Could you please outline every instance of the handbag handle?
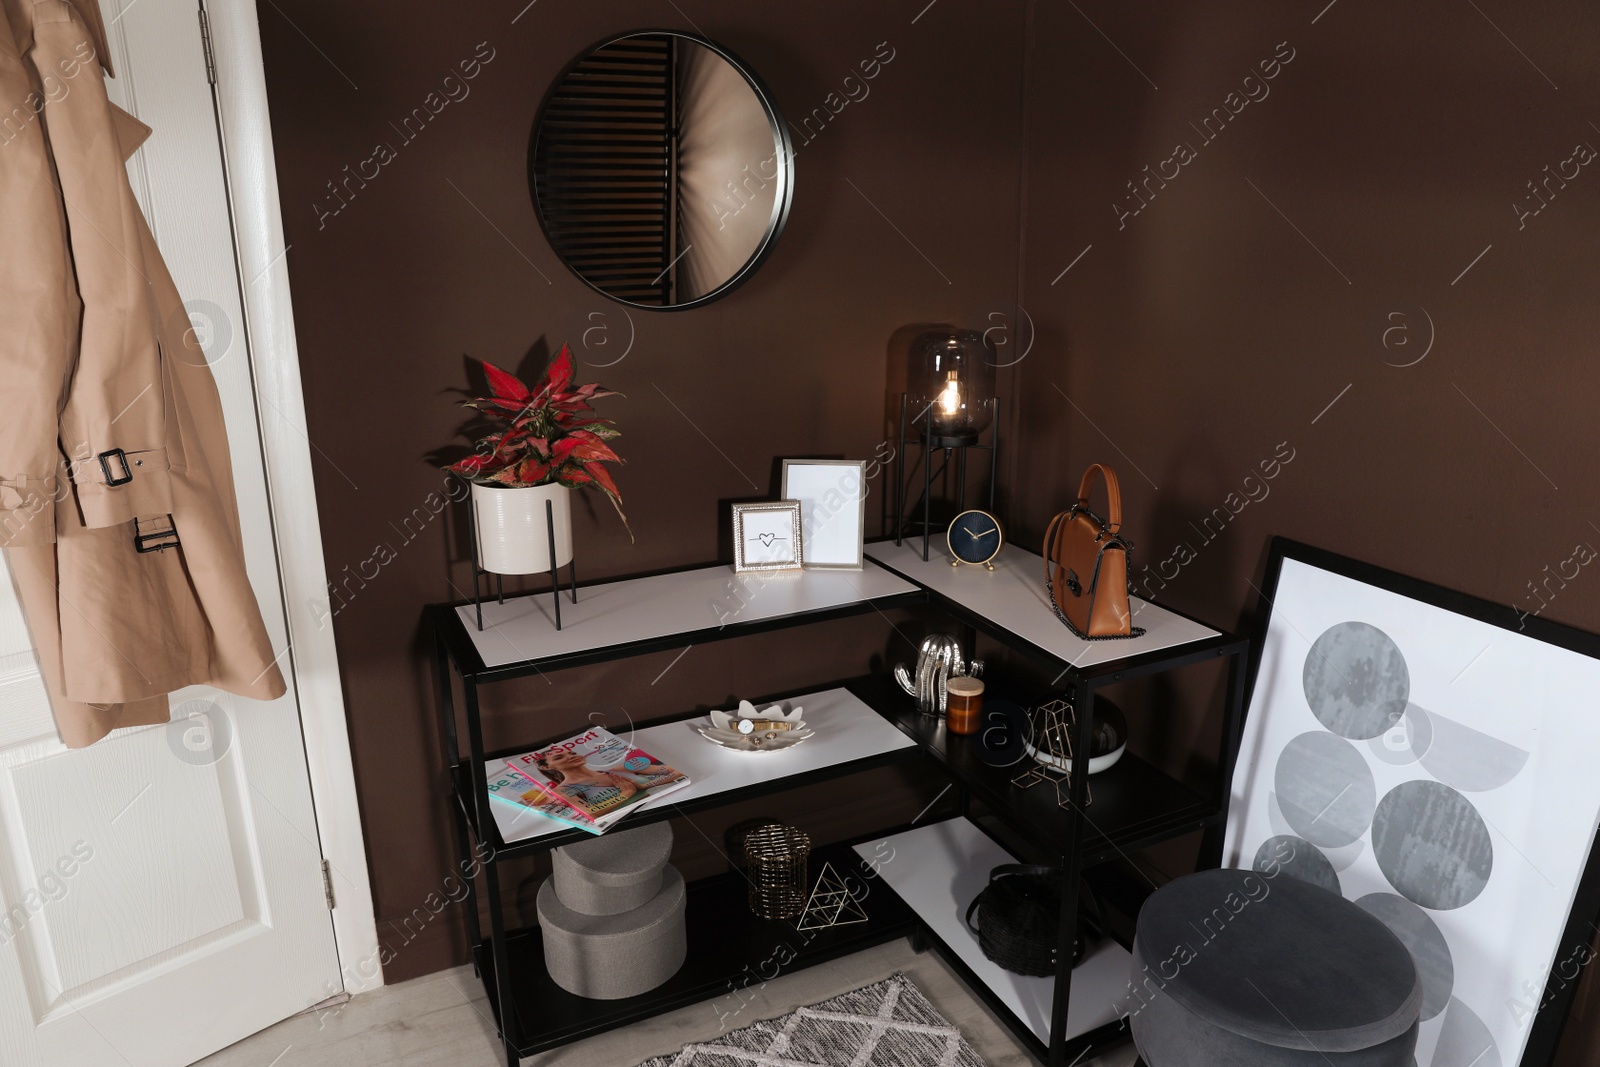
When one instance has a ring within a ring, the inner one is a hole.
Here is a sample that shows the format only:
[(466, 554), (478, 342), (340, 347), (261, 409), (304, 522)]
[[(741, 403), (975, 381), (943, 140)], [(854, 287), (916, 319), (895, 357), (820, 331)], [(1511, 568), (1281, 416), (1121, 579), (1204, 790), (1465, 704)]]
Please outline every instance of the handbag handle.
[(1025, 875), (1060, 879), (1064, 877), (1065, 872), (1061, 867), (1017, 863), (1000, 865), (990, 869), (990, 883), (998, 878), (1013, 875)]
[(1106, 529), (1113, 537), (1119, 533), (1122, 521), (1120, 486), (1115, 470), (1106, 465), (1095, 462), (1086, 469), (1080, 484), (1075, 507), (1070, 511), (1057, 514), (1052, 520), (1046, 532), (1043, 552), (1046, 582), (1053, 601), (1052, 564), (1056, 563), (1057, 533), (1064, 521), (1080, 510), (1088, 511), (1089, 499), (1097, 474), (1103, 476), (1106, 482), (1109, 504)]
[(1086, 470), (1081, 481), (1077, 498), (1078, 507), (1087, 510), (1090, 496), (1097, 473), (1104, 477), (1106, 484), (1109, 502), (1107, 518), (1107, 530), (1114, 535), (1119, 531), (1122, 523), (1122, 513), (1119, 481), (1115, 472), (1110, 466), (1094, 462)]
[(1051, 579), (1051, 564), (1055, 561), (1056, 535), (1063, 521), (1069, 513), (1063, 512), (1057, 514), (1051, 521), (1045, 534), (1043, 555), (1045, 563), (1046, 582), (1049, 583)]
[[(991, 885), (999, 878), (1011, 875), (1028, 875), (1060, 880), (1067, 873), (1061, 868), (1052, 866), (1021, 864), (1007, 864), (991, 868), (989, 881)], [(1099, 932), (1104, 936), (1110, 932), (1104, 909), (1098, 897), (1086, 882), (1081, 882), (1083, 894), (1094, 911), (1094, 917), (1098, 922)], [(975, 934), (980, 933), (971, 920), (981, 899), (981, 892), (970, 902), (965, 914), (964, 921), (970, 931)]]
[[(1024, 864), (1007, 864), (994, 867), (990, 870), (989, 885), (998, 879), (1010, 875), (1027, 875), (1057, 879), (1063, 877), (1065, 873), (1061, 868), (1049, 866)], [(978, 928), (972, 924), (972, 917), (978, 906), (981, 897), (981, 893), (971, 901), (965, 915), (965, 923), (974, 934), (978, 933)]]

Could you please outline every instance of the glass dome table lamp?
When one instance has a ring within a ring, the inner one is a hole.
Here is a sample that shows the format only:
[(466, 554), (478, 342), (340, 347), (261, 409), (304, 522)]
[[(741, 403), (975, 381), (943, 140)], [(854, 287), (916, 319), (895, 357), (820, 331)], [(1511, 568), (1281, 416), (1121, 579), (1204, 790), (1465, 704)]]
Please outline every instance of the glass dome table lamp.
[[(894, 518), (895, 541), (898, 546), (910, 530), (922, 534), (922, 559), (929, 560), (930, 538), (936, 524), (932, 499), (936, 482), (954, 495), (949, 503), (957, 513), (965, 509), (968, 455), (973, 449), (988, 453), (988, 511), (994, 512), (999, 428), (995, 418), (998, 401), (995, 395), (996, 355), (981, 333), (943, 324), (914, 336), (907, 353), (907, 391), (901, 395)], [(917, 450), (916, 466), (920, 466), (921, 497), (907, 508), (911, 465), (907, 460), (907, 446)], [(988, 444), (979, 443), (988, 429)], [(934, 469), (936, 457), (941, 460), (937, 475)]]
[(962, 448), (977, 444), (980, 434), (991, 425), (994, 415), (995, 355), (979, 332), (949, 329), (921, 333), (911, 344), (908, 363), (908, 404), (912, 421), (923, 429), (918, 436), (931, 435), (934, 448)]

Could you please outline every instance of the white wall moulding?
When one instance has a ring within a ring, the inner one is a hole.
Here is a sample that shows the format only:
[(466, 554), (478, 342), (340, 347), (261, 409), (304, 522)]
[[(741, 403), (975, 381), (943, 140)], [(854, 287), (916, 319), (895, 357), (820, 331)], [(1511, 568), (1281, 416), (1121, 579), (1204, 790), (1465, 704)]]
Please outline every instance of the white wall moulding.
[(346, 992), (359, 993), (383, 985), (378, 939), (333, 630), (327, 614), (327, 582), (293, 315), (273, 142), (269, 118), (257, 6), (254, 0), (210, 0), (206, 6), (217, 73), (216, 100), (224, 147), (248, 343), (256, 391), (261, 407), (260, 429), (292, 651), (283, 666), (298, 697), (316, 813), (317, 838), (332, 873), (335, 902), (333, 921)]

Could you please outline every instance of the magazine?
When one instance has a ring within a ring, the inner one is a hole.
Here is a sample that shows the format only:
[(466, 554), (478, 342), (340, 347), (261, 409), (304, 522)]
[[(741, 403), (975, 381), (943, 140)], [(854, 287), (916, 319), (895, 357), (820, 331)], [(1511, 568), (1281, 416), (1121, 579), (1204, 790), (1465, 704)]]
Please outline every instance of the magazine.
[[(600, 834), (627, 814), (690, 784), (687, 776), (600, 726), (578, 735), (534, 751), (509, 758), (503, 765), (511, 774), (491, 777), (490, 797)], [(512, 834), (502, 825), (503, 836), (513, 840)]]
[(489, 764), (487, 786), (491, 800), (521, 807), (523, 812), (513, 813), (509, 820), (496, 810), (496, 820), (502, 832), (502, 837), (508, 841), (527, 836), (530, 828), (538, 826), (538, 820), (520, 819), (520, 815), (528, 812), (566, 822), (593, 833), (601, 833), (594, 820), (576, 809), (557, 795), (547, 792), (544, 786), (506, 764), (499, 765)]

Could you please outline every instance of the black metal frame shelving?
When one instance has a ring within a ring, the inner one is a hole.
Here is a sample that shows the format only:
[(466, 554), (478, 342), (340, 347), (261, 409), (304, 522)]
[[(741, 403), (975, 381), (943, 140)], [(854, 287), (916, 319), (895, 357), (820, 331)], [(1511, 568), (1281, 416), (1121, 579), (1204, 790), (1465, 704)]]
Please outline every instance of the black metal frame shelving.
[[(1070, 808), (1059, 807), (1053, 788), (1018, 789), (1011, 784), (1017, 769), (993, 766), (981, 757), (978, 737), (953, 735), (937, 720), (906, 709), (893, 720), (943, 767), (961, 793), (958, 804), (964, 815), (974, 799), (1005, 832), (997, 833), (981, 820), (977, 825), (1006, 848), (1021, 844), (1033, 854), (1027, 858), (1063, 868), (1066, 872), (1061, 910), (1061, 959), (1071, 960), (1071, 939), (1077, 927), (1081, 876), (1092, 868), (1146, 847), (1202, 830), (1201, 866), (1219, 865), (1232, 774), (1241, 741), (1250, 639), (1224, 632), (1178, 645), (1081, 666), (1018, 636), (1003, 625), (953, 598), (929, 589), (930, 604), (962, 624), (969, 659), (980, 632), (1055, 674), (1059, 688), (1071, 691), (1073, 708), (1090, 708), (1097, 690), (1122, 682), (1221, 660), (1229, 663), (1217, 772), (1209, 796), (1202, 796), (1131, 752), (1092, 779), (1093, 803), (1088, 803), (1091, 716), (1075, 716)], [(1072, 967), (1064, 965), (1055, 979), (1049, 1041), (1043, 1041), (998, 1001), (950, 945), (928, 933), (943, 958), (986, 1000), (1024, 1046), (1049, 1067), (1064, 1067), (1092, 1051), (1131, 1039), (1125, 1019), (1069, 1039), (1066, 1034), (1067, 1009), (1071, 999)], [(882, 680), (874, 679), (851, 686), (868, 704), (881, 707)], [(916, 583), (915, 571), (879, 564)], [(1195, 618), (1167, 607), (1167, 611), (1199, 624)]]
[[(491, 930), (481, 930), (474, 878), (464, 903), (474, 961), (489, 994), (510, 1067), (528, 1055), (694, 1002), (723, 996), (754, 969), (778, 957), (787, 972), (912, 934), (919, 947), (931, 944), (1044, 1064), (1063, 1067), (1091, 1048), (1109, 1047), (1128, 1038), (1124, 1021), (1067, 1039), (1065, 1027), (1072, 983), (1070, 966), (1056, 977), (1049, 1041), (1033, 1033), (892, 890), (875, 881), (867, 905), (869, 923), (798, 935), (792, 924), (764, 922), (747, 914), (742, 876), (734, 871), (689, 885), (690, 962), (663, 987), (624, 1001), (593, 1001), (560, 991), (545, 973), (538, 930), (508, 930), (497, 864), (509, 858), (539, 853), (590, 836), (574, 828), (511, 843), (503, 840), (489, 809), (485, 761), (529, 748), (485, 751), (477, 687), (529, 675), (900, 607), (923, 605), (961, 621), (970, 647), (980, 631), (1066, 677), (1077, 707), (1088, 707), (1096, 689), (1122, 681), (1222, 658), (1230, 662), (1217, 783), (1205, 797), (1130, 753), (1094, 780), (1094, 804), (1084, 804), (1090, 719), (1077, 717), (1071, 809), (1059, 808), (1052, 789), (1018, 790), (1009, 784), (1016, 771), (984, 764), (972, 739), (950, 735), (936, 719), (920, 716), (890, 680), (877, 676), (839, 683), (918, 744), (761, 783), (646, 809), (629, 818), (629, 825), (641, 825), (915, 758), (930, 758), (950, 777), (955, 808), (964, 815), (975, 800), (1008, 838), (1068, 870), (1060, 925), (1066, 941), (1076, 927), (1079, 873), (1140, 848), (1201, 829), (1208, 834), (1203, 857), (1213, 865), (1220, 856), (1227, 792), (1239, 743), (1248, 641), (1225, 633), (1163, 650), (1133, 654), (1090, 667), (1076, 667), (902, 572), (911, 587), (903, 591), (812, 610), (490, 665), (482, 658), (456, 603), (426, 609), (436, 642), (438, 699), (463, 870), (481, 870)], [(823, 860), (873, 876), (847, 845), (816, 849), (816, 870)], [(463, 754), (457, 720), (457, 682), (468, 750)], [(696, 938), (696, 929), (716, 929), (716, 938)], [(685, 712), (656, 722), (695, 717), (703, 712)], [(879, 828), (867, 841), (895, 831)]]

